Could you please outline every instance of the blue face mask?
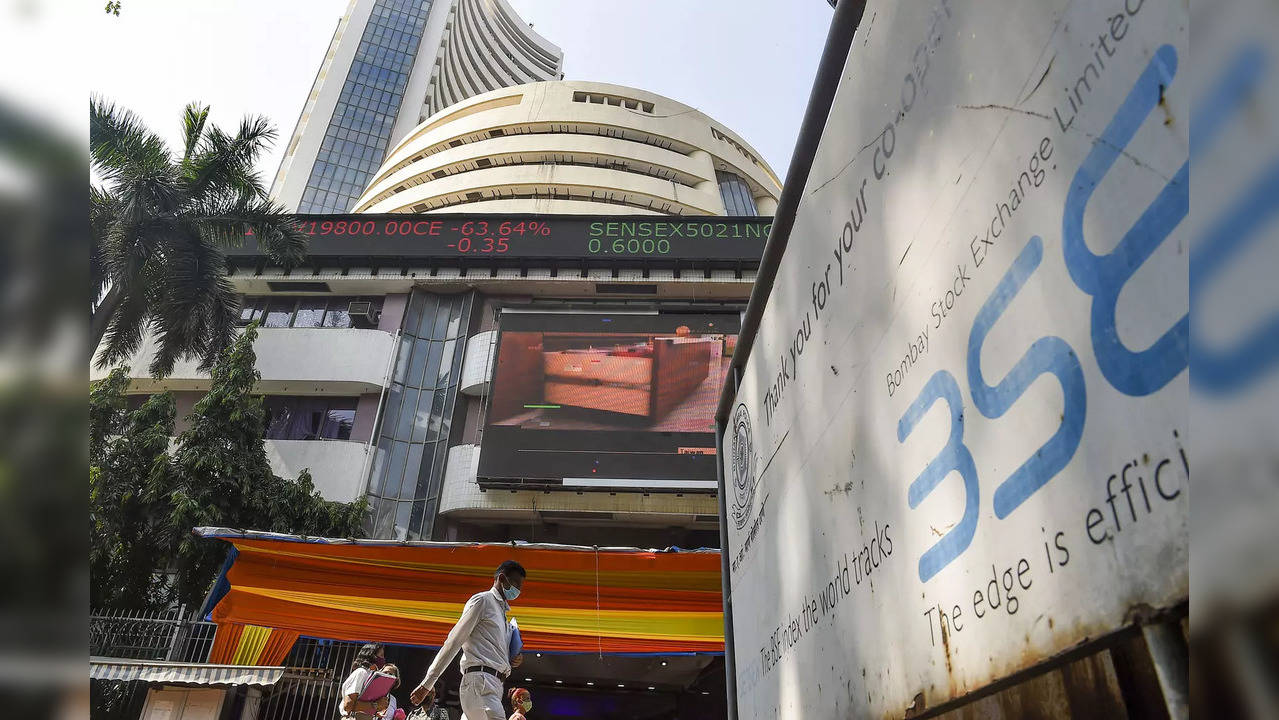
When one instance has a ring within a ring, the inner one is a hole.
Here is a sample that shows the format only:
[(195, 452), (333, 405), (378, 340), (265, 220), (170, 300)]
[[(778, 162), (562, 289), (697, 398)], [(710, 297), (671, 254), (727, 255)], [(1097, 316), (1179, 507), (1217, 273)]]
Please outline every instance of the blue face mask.
[(508, 602), (516, 599), (520, 594), (520, 588), (513, 586), (507, 586), (504, 581), (504, 578), (500, 578), (499, 581), (500, 588), (503, 595)]

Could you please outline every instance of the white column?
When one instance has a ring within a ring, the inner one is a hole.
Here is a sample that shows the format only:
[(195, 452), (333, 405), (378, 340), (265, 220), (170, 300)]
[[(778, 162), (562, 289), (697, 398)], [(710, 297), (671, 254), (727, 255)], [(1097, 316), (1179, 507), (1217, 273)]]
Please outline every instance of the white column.
[(689, 154), (689, 158), (699, 165), (697, 169), (700, 175), (709, 179), (696, 183), (695, 188), (699, 191), (708, 192), (715, 183), (715, 170), (713, 161), (710, 155), (706, 151), (699, 149), (695, 149)]
[(702, 193), (714, 199), (718, 215), (725, 214), (726, 210), (719, 192), (714, 162), (710, 154), (703, 150), (697, 149), (688, 154), (690, 158), (699, 165), (697, 169), (701, 176), (710, 178), (694, 184), (694, 191)]
[(247, 691), (242, 711), (238, 720), (257, 720), (262, 696), (262, 692), (260, 688), (256, 687), (249, 687)]

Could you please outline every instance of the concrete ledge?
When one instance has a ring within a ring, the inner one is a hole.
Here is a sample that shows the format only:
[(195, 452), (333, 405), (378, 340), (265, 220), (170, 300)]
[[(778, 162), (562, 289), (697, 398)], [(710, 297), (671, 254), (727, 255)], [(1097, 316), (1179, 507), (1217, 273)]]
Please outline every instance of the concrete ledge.
[(625, 516), (625, 520), (635, 522), (663, 522), (674, 525), (689, 524), (696, 515), (718, 515), (717, 497), (707, 494), (652, 493), (646, 496), (640, 492), (578, 492), (571, 490), (546, 492), (540, 491), (481, 490), (477, 478), (479, 446), (471, 444), (450, 447), (440, 501), (440, 514), (456, 518), (499, 520), (509, 521), (536, 517), (537, 513), (551, 511), (560, 514), (577, 512), (588, 513), (608, 512)]
[(305, 469), (309, 469), (316, 489), (325, 499), (343, 502), (352, 502), (364, 495), (367, 483), (364, 474), (367, 444), (358, 442), (337, 440), (265, 440), (265, 450), (274, 472), (281, 477), (295, 478)]
[[(257, 357), (256, 366), (262, 377), (257, 390), (269, 394), (317, 395), (357, 395), (381, 391), (395, 337), (389, 332), (372, 329), (310, 328), (262, 328), (254, 346)], [(208, 390), (210, 383), (209, 375), (197, 369), (198, 362), (193, 359), (178, 362), (170, 376), (158, 380), (149, 376), (148, 367), (155, 354), (156, 346), (153, 336), (148, 335), (138, 353), (126, 364), (131, 380), (130, 393), (152, 393), (167, 390)], [(110, 369), (95, 369), (90, 370), (90, 381), (106, 377)]]

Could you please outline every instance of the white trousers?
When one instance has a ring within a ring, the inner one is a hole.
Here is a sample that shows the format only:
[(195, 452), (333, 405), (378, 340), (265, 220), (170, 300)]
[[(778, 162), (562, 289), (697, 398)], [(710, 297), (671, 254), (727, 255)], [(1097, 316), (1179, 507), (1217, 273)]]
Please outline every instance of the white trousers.
[(459, 689), (461, 705), (465, 720), (506, 720), (502, 699), (503, 687), (500, 679), (490, 674), (479, 672), (463, 673)]

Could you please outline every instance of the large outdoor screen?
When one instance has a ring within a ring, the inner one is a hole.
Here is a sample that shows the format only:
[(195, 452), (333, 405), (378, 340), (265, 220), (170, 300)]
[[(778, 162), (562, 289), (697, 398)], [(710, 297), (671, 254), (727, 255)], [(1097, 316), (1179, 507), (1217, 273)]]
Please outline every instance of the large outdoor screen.
[(739, 320), (737, 315), (505, 313), (501, 316), (495, 368), (480, 456), (479, 476), (484, 482), (556, 484), (580, 488), (666, 490), (714, 489), (716, 476), (714, 411), (736, 343)]
[[(330, 215), (295, 215), (300, 230), (309, 237), (308, 255), (312, 258), (353, 258), (386, 257), (474, 262), (567, 259), (606, 264), (668, 264), (675, 261), (727, 261), (757, 264), (771, 230), (772, 217), (669, 217), (495, 214), (334, 214)], [(250, 229), (239, 246), (226, 250), (229, 256), (261, 256), (256, 237)]]

